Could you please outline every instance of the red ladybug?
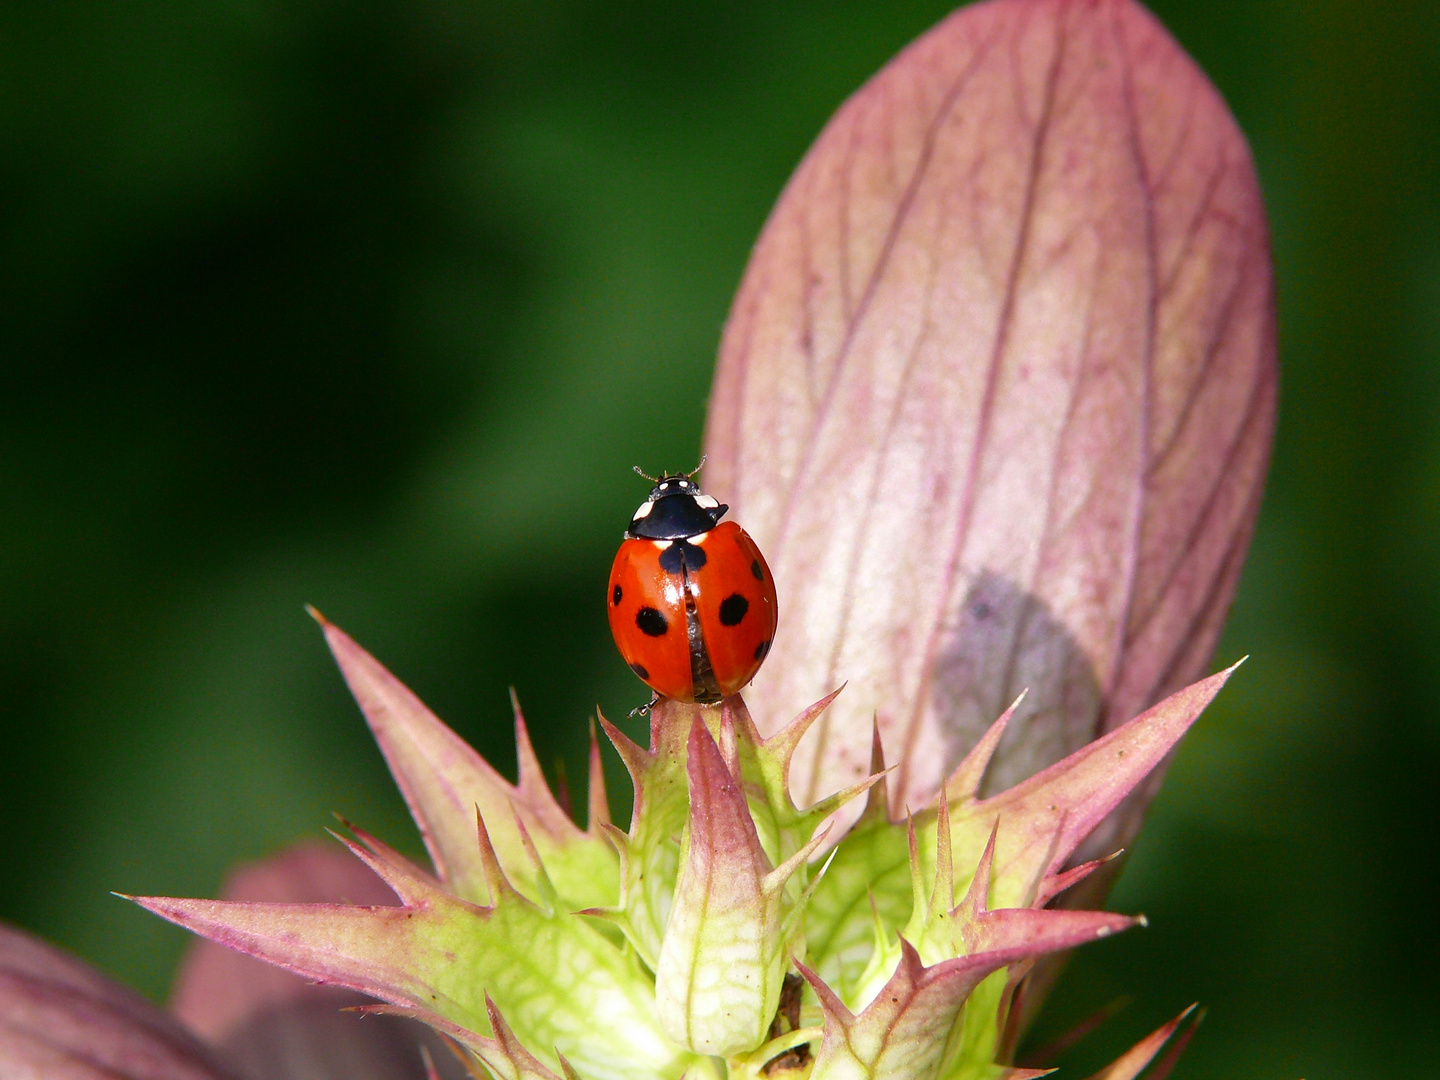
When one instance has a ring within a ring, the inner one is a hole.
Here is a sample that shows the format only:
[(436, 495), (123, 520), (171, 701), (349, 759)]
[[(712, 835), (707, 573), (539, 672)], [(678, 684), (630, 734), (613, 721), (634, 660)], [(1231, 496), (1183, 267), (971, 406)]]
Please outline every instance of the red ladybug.
[(768, 566), (754, 541), (734, 522), (719, 523), (728, 507), (703, 493), (688, 475), (666, 475), (656, 480), (647, 500), (636, 510), (610, 571), (608, 613), (614, 641), (631, 669), (658, 694), (677, 700), (714, 703), (751, 682), (771, 646), (777, 623), (776, 593)]

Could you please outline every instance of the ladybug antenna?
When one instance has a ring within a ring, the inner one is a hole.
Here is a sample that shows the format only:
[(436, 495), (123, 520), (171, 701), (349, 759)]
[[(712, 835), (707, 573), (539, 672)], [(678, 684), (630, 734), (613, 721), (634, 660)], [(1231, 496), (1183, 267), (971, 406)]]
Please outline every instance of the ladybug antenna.
[(634, 471), (643, 478), (653, 484), (658, 483), (657, 479), (643, 472), (640, 467), (637, 465), (632, 467)]
[(694, 477), (704, 466), (708, 455), (702, 455), (700, 461), (694, 469), (682, 475), (687, 479)]

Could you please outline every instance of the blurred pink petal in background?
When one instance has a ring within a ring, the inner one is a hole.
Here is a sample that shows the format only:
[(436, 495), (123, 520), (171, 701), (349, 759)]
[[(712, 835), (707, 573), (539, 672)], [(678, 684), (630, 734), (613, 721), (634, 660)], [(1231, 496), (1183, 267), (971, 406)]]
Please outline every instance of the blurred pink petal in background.
[(0, 923), (0, 1077), (13, 1080), (240, 1080), (222, 1067), (220, 1060), (175, 1020), (132, 991), (112, 981), (79, 960)]

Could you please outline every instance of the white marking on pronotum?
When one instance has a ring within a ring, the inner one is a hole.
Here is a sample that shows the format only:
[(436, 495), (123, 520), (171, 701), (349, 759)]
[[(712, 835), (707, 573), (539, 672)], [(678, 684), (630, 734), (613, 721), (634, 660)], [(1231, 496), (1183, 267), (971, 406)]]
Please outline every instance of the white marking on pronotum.
[(649, 515), (654, 505), (652, 502), (646, 501), (640, 505), (633, 516), (633, 520), (639, 520), (644, 518)]
[(714, 509), (719, 505), (717, 500), (711, 496), (703, 495), (699, 495), (694, 497), (697, 505), (706, 509)]

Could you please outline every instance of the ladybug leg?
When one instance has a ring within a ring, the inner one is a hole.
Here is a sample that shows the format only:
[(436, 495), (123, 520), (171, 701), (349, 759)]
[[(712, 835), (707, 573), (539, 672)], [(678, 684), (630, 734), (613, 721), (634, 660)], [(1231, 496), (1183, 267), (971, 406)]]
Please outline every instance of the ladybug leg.
[(650, 701), (631, 710), (628, 715), (631, 719), (641, 716), (648, 716), (651, 709), (660, 700), (660, 696), (652, 690), (652, 696)]

